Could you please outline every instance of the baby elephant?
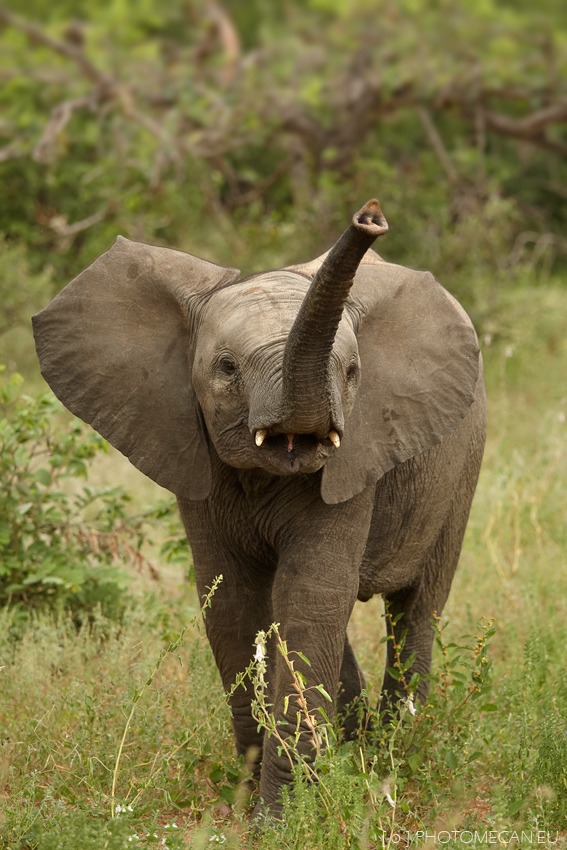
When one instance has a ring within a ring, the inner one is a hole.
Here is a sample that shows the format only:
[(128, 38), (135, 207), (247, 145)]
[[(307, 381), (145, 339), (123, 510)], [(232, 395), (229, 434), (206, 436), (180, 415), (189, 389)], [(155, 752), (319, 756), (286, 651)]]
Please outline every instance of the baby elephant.
[[(369, 246), (389, 228), (377, 200), (370, 200), (356, 215), (330, 252), (306, 264), (246, 277), (188, 254), (121, 239), (69, 284), (32, 322), (43, 375), (64, 404), (103, 435), (145, 474), (175, 494), (193, 553), (198, 591), (204, 596), (218, 574), (224, 576), (206, 618), (206, 630), (226, 690), (251, 661), (256, 634), (276, 621), (290, 651), (302, 651), (311, 664), (296, 664), (305, 677), (310, 711), (327, 704), (318, 684), (331, 695), (335, 711), (344, 711), (365, 685), (346, 634), (353, 603), (380, 593), (387, 599), (397, 643), (405, 632), (401, 660), (416, 656), (407, 675), (422, 674), (417, 696), (425, 697), (433, 643), (432, 615), (443, 610), (457, 562), (481, 463), (485, 434), (485, 402), (478, 342), (471, 322), (459, 304), (430, 275), (383, 261)], [(290, 781), (290, 765), (274, 738), (260, 735), (251, 713), (251, 689), (238, 688), (230, 698), (238, 753), (255, 752), (262, 804), (276, 812), (281, 786)], [(273, 646), (269, 650), (268, 678), (275, 715), (282, 731), (295, 730), (297, 713), (289, 670)], [(383, 685), (386, 705), (397, 700), (401, 685), (386, 673)], [(298, 745), (309, 756), (311, 745), (307, 725)], [(387, 667), (396, 660), (389, 640)]]

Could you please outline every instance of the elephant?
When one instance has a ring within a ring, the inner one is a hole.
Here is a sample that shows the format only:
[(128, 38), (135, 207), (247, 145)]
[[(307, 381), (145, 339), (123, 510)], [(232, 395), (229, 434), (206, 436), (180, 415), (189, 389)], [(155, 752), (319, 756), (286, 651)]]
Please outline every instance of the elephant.
[[(382, 705), (394, 705), (405, 695), (404, 683), (390, 673), (397, 662), (407, 667), (407, 680), (419, 673), (415, 698), (426, 699), (436, 615), (441, 614), (451, 586), (478, 477), (485, 441), (485, 398), (478, 338), (464, 309), (430, 274), (387, 262), (370, 247), (389, 228), (377, 199), (362, 206), (331, 250), (311, 262), (243, 277), (239, 272), (172, 249), (134, 242), (121, 237), (32, 319), (41, 372), (63, 404), (100, 433), (146, 475), (175, 494), (193, 556), (197, 589), (203, 599), (217, 576), (222, 575), (204, 625), (231, 708), (236, 748), (241, 755), (252, 754), (260, 804), (277, 813), (283, 787), (291, 782), (293, 769), (274, 736), (262, 735), (251, 711), (251, 688), (230, 688), (251, 662), (257, 634), (276, 623), (305, 680), (305, 693), (311, 713), (332, 703), (331, 717), (340, 716), (365, 693), (365, 681), (347, 636), (347, 626), (355, 601), (382, 595), (390, 611)], [(298, 723), (290, 673), (280, 653), (269, 643), (267, 676), (274, 715), (284, 735)], [(312, 757), (313, 744), (303, 718), (297, 747), (307, 760)], [(353, 722), (345, 721), (346, 735), (354, 735)]]

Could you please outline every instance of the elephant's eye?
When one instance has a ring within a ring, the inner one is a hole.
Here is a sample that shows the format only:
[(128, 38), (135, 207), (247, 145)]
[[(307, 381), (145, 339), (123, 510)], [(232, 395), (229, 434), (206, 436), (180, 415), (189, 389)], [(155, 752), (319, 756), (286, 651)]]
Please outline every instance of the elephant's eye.
[(347, 380), (351, 381), (357, 378), (359, 374), (359, 367), (356, 362), (352, 362), (348, 367), (346, 372)]
[(221, 372), (225, 375), (230, 376), (234, 375), (238, 370), (238, 366), (236, 361), (232, 357), (227, 355), (220, 356), (218, 363), (218, 367)]

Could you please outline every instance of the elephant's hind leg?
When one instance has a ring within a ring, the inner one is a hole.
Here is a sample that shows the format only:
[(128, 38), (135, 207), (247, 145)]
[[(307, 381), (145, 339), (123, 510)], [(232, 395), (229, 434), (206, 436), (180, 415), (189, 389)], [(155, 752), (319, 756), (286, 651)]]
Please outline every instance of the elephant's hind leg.
[[(473, 492), (468, 502), (454, 501), (444, 526), (424, 561), (419, 580), (415, 586), (385, 595), (387, 630), (388, 635), (386, 669), (383, 685), (383, 695), (381, 709), (391, 708), (399, 699), (407, 696), (409, 683), (413, 674), (418, 672), (420, 679), (413, 695), (423, 701), (427, 698), (434, 636), (434, 617), (441, 615), (448, 597), (460, 554), (462, 542), (467, 524)], [(387, 671), (405, 666), (411, 661), (409, 668), (398, 680)]]

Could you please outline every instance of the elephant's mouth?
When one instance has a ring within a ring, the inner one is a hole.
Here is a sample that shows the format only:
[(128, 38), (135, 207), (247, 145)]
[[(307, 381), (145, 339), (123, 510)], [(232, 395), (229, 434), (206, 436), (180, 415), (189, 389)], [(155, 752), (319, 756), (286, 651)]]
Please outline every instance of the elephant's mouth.
[(255, 449), (257, 453), (258, 465), (280, 474), (293, 474), (299, 472), (309, 473), (318, 470), (323, 464), (333, 449), (333, 444), (329, 439), (321, 440), (314, 434), (294, 434), (284, 433), (268, 434), (262, 437), (260, 444), (257, 436)]

